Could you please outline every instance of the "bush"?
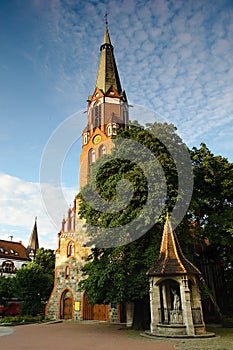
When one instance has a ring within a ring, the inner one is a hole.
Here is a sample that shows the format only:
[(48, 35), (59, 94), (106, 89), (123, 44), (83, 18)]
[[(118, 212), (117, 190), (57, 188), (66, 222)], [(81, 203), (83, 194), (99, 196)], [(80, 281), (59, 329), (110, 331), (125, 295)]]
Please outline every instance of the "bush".
[(30, 315), (18, 315), (16, 316), (10, 316), (4, 317), (0, 319), (0, 324), (15, 324), (32, 323), (36, 323), (45, 321), (45, 316), (36, 316), (34, 317)]

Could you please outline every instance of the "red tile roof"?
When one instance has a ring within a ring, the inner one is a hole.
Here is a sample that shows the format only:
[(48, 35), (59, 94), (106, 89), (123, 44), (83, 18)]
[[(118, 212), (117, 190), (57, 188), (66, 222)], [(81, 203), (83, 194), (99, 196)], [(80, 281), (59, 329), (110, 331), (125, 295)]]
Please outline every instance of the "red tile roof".
[(22, 244), (21, 242), (17, 242), (2, 240), (0, 240), (0, 258), (10, 259), (23, 260), (29, 260), (29, 259), (26, 253), (26, 249)]

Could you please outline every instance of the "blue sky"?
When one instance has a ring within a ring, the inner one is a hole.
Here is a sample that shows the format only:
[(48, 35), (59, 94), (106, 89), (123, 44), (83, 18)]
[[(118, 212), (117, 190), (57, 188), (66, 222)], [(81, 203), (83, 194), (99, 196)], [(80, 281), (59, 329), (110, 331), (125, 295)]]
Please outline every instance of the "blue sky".
[[(49, 248), (56, 248), (58, 227), (53, 225), (43, 206), (40, 194), (40, 165), (43, 151), (51, 135), (68, 118), (76, 112), (80, 130), (86, 126), (86, 102), (88, 95), (92, 93), (94, 88), (99, 56), (99, 47), (102, 42), (105, 26), (104, 13), (109, 12), (109, 29), (122, 84), (131, 105), (130, 118), (135, 119), (138, 111), (143, 111), (142, 121), (147, 121), (151, 111), (161, 116), (162, 120), (171, 122), (178, 128), (178, 132), (189, 147), (197, 146), (204, 141), (214, 154), (219, 154), (233, 161), (232, 139), (233, 129), (233, 0), (166, 1), (162, 0), (111, 0), (107, 1), (41, 0), (0, 0), (0, 118), (1, 122), (0, 135), (0, 239), (6, 239), (12, 234), (15, 240), (22, 240), (26, 246), (36, 216), (38, 216), (38, 224), (40, 245)], [(79, 156), (81, 151), (80, 134), (77, 134), (77, 141), (70, 149), (64, 161), (61, 178), (63, 191), (68, 203), (61, 210), (65, 214), (78, 189)], [(63, 138), (69, 138), (66, 132)]]

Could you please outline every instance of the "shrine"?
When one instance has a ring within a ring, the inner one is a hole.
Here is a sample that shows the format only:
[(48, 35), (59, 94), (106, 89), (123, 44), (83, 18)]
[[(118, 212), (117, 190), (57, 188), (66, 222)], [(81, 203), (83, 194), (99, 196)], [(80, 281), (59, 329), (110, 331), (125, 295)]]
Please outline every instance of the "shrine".
[(182, 251), (176, 235), (173, 231), (171, 222), (167, 214), (166, 221), (164, 227), (159, 256), (157, 260), (147, 273), (149, 277), (150, 289), (150, 300), (151, 322), (149, 334), (153, 335), (169, 337), (200, 337), (213, 336), (215, 334), (206, 332), (205, 324), (203, 318), (202, 306), (198, 282), (201, 273), (184, 255)]

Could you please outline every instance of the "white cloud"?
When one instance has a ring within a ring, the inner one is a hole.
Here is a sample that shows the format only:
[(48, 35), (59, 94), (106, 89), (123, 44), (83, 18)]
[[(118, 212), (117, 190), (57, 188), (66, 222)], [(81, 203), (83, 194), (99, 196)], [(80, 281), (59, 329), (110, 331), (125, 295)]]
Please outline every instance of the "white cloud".
[[(56, 248), (57, 239), (56, 234), (59, 230), (51, 221), (51, 220), (42, 201), (39, 183), (27, 182), (19, 178), (11, 176), (7, 174), (0, 174), (0, 234), (2, 239), (8, 239), (8, 236), (12, 234), (17, 240), (21, 239), (25, 245), (28, 243), (29, 238), (34, 222), (36, 216), (38, 219), (38, 229), (40, 246), (44, 246), (46, 248)], [(62, 220), (64, 214), (66, 217), (68, 206), (73, 204), (75, 190), (71, 188), (63, 188), (63, 193), (67, 200), (67, 205), (60, 217), (60, 223)], [(50, 198), (54, 206), (54, 211), (59, 205), (58, 200), (54, 194)], [(53, 192), (52, 186), (48, 185), (47, 189), (49, 193)]]

